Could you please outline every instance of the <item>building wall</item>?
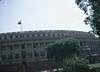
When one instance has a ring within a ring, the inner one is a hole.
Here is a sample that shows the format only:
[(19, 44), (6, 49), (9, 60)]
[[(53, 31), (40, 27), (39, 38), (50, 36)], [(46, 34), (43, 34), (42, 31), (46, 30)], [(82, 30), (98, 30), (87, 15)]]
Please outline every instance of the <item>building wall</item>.
[(94, 54), (97, 53), (99, 54), (100, 52), (98, 38), (97, 38), (92, 34), (86, 32), (76, 31), (59, 30), (58, 30), (49, 30), (44, 31), (29, 31), (19, 32), (5, 33), (1, 33), (0, 36), (0, 55), (2, 58), (5, 64), (14, 63), (20, 63), (24, 61), (29, 62), (33, 62), (38, 61), (47, 60), (47, 54), (45, 48), (49, 43), (53, 43), (53, 42), (62, 38), (65, 38), (72, 37), (76, 38), (80, 40), (80, 45), (84, 48), (86, 46), (90, 47), (91, 48), (91, 52)]

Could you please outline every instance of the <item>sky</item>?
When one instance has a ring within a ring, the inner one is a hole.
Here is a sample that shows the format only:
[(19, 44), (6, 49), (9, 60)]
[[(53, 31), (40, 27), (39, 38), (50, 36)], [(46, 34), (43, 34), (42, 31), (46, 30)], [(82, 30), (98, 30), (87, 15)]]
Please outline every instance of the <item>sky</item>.
[(91, 28), (87, 25), (85, 25), (84, 20), (86, 16), (83, 11), (79, 9), (77, 5), (75, 4), (75, 0), (1, 0), (0, 3), (0, 33), (10, 32), (21, 31), (21, 25), (18, 25), (18, 23), (21, 19), (22, 23), (22, 27), (23, 31), (29, 31), (33, 30), (31, 31), (40, 30), (72, 30), (83, 31), (88, 32), (90, 29)]

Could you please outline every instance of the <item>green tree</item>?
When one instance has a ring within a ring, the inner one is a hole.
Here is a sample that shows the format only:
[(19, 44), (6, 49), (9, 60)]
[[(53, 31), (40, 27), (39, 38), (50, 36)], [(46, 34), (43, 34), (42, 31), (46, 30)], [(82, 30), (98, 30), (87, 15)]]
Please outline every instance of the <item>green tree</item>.
[(50, 44), (46, 47), (47, 53), (47, 58), (49, 59), (53, 59), (53, 58), (57, 61), (61, 61), (67, 57), (69, 57), (75, 54), (78, 55), (79, 55), (82, 49), (81, 48), (79, 44), (79, 40), (78, 39), (70, 38), (64, 38), (66, 39), (61, 39), (51, 44)]
[(85, 23), (90, 25), (92, 29), (93, 33), (97, 34), (97, 36), (98, 34), (100, 38), (100, 0), (75, 0), (75, 3), (80, 7), (78, 8), (82, 9), (87, 16), (84, 21), (85, 21)]
[(60, 72), (89, 72), (89, 62), (83, 58), (76, 57), (72, 57), (68, 59), (66, 59), (65, 64), (62, 71)]
[(62, 39), (57, 41), (54, 43), (50, 44), (46, 47), (47, 53), (47, 57), (48, 59), (52, 59), (55, 60), (57, 69), (58, 72), (58, 67), (57, 63), (60, 61), (64, 61), (64, 59), (68, 58), (74, 55), (79, 55), (81, 51), (81, 48), (79, 44), (79, 40), (78, 39), (70, 38), (65, 38), (67, 39)]
[(0, 64), (4, 63), (3, 62), (1, 56), (0, 59)]

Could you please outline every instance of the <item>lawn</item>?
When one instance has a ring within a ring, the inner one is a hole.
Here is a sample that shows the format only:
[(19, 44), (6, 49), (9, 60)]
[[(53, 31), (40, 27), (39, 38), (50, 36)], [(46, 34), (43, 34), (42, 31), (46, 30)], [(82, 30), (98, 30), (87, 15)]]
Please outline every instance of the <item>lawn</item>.
[(96, 64), (92, 64), (88, 65), (90, 66), (90, 68), (96, 67), (94, 68), (100, 68), (100, 63), (94, 63)]

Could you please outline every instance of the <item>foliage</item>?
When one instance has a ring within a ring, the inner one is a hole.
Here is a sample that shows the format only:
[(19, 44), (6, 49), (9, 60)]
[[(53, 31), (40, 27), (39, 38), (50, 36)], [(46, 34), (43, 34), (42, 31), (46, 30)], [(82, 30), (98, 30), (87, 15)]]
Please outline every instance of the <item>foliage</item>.
[(73, 57), (70, 58), (65, 61), (65, 64), (62, 71), (60, 72), (88, 72), (89, 70), (89, 62), (83, 58), (75, 57), (71, 58)]
[(98, 35), (99, 35), (100, 38), (100, 0), (75, 0), (75, 3), (80, 7), (78, 8), (82, 9), (87, 16), (84, 21), (85, 21), (86, 24), (90, 24), (91, 28), (92, 28), (94, 33)]
[(3, 62), (1, 56), (0, 59), (0, 64), (4, 63)]
[(56, 61), (60, 61), (66, 58), (67, 57), (69, 57), (75, 54), (78, 55), (80, 54), (81, 48), (79, 44), (79, 40), (72, 38), (67, 38), (59, 40), (54, 43), (50, 44), (46, 47), (47, 53), (47, 58), (51, 59), (55, 59)]

